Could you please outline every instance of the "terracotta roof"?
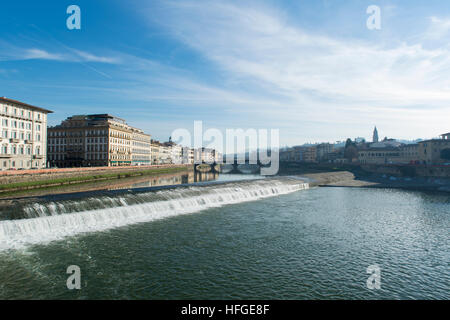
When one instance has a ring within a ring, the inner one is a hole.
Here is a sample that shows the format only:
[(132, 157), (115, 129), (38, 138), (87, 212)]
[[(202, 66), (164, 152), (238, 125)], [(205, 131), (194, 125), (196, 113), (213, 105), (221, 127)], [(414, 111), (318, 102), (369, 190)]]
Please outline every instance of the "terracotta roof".
[(48, 113), (52, 113), (54, 112), (46, 109), (35, 106), (22, 102), (4, 97), (0, 97), (0, 102), (9, 103), (15, 104), (27, 107), (38, 110), (44, 112)]

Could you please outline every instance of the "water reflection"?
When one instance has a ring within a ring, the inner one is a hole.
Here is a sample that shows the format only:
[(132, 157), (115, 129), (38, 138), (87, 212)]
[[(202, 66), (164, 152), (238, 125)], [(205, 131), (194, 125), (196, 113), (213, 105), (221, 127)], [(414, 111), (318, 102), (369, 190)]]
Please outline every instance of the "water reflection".
[(147, 177), (143, 178), (138, 181), (128, 181), (125, 183), (115, 184), (108, 188), (109, 190), (137, 188), (158, 186), (175, 185), (185, 184), (217, 180), (219, 176), (219, 173), (203, 172), (198, 172), (190, 171), (188, 172), (179, 173)]
[(200, 182), (216, 180), (218, 179), (219, 175), (218, 173), (208, 172), (204, 172), (196, 171), (194, 175), (194, 181), (192, 182)]

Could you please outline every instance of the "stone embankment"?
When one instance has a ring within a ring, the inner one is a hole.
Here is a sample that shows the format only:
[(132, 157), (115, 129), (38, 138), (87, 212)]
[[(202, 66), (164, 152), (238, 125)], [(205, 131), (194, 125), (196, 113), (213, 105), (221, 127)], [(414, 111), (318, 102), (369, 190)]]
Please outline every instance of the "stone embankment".
[(47, 169), (37, 170), (4, 171), (0, 173), (0, 192), (9, 192), (17, 190), (25, 190), (53, 186), (72, 184), (115, 179), (122, 178), (156, 174), (178, 172), (191, 169), (193, 165), (157, 165), (153, 166), (141, 166), (119, 167), (97, 167)]

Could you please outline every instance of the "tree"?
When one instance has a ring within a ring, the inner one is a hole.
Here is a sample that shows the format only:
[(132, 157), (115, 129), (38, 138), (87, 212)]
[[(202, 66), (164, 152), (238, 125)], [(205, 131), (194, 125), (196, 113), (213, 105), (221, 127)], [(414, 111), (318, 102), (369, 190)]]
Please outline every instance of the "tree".
[(351, 160), (358, 157), (358, 151), (356, 147), (352, 145), (347, 148), (345, 148), (344, 153), (344, 157), (347, 159)]
[(354, 145), (354, 144), (350, 138), (349, 137), (346, 141), (345, 148), (346, 149), (349, 147)]

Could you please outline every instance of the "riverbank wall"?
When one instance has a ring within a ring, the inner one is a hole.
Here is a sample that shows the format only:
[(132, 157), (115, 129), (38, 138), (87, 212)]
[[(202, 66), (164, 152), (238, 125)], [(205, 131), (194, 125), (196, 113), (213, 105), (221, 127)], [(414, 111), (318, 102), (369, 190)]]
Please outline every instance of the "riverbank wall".
[(387, 174), (381, 174), (375, 173), (361, 177), (349, 171), (339, 171), (337, 172), (308, 173), (296, 175), (299, 178), (309, 183), (311, 187), (346, 187), (369, 188), (399, 189), (408, 190), (434, 192), (450, 192), (450, 179), (442, 178), (418, 177), (399, 177)]
[(108, 180), (149, 175), (179, 172), (192, 170), (192, 165), (157, 165), (153, 166), (112, 167), (96, 167), (74, 168), (47, 169), (37, 170), (9, 171), (0, 172), (0, 193), (5, 192), (43, 188), (53, 186), (82, 183)]

